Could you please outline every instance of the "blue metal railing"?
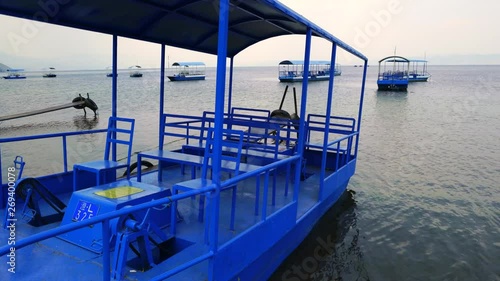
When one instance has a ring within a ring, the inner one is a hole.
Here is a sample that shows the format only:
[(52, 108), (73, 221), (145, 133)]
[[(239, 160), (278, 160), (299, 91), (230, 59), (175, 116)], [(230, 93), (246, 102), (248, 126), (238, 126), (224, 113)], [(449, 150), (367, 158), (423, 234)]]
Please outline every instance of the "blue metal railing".
[[(103, 243), (108, 243), (111, 235), (109, 224), (112, 219), (123, 216), (145, 209), (155, 207), (208, 192), (214, 192), (217, 188), (214, 184), (202, 189), (184, 192), (173, 196), (141, 204), (135, 206), (96, 216), (90, 219), (66, 225), (27, 237), (16, 242), (16, 250), (41, 241), (72, 231), (100, 223), (102, 224)], [(243, 180), (253, 177), (259, 177), (264, 174), (268, 183), (269, 172), (280, 167), (300, 160), (300, 156), (296, 155), (267, 165), (252, 171), (231, 178), (221, 183), (220, 190), (234, 185)], [(217, 243), (211, 240), (211, 249), (207, 252), (156, 277), (152, 280), (163, 280), (199, 263), (212, 257), (218, 248)], [(3, 139), (2, 142), (22, 141), (28, 139), (34, 139), (54, 137), (62, 137), (87, 133), (99, 133), (107, 130), (96, 130), (76, 133), (63, 133), (39, 136), (33, 136), (7, 139)], [(110, 254), (109, 245), (103, 245), (103, 268), (110, 268)], [(261, 221), (266, 220), (267, 214), (267, 203), (262, 205), (262, 212)], [(10, 245), (5, 245), (0, 248), (0, 255), (6, 255), (10, 249)], [(110, 272), (104, 269), (103, 274), (103, 280), (110, 280)], [(210, 224), (206, 227), (213, 228), (219, 227), (214, 224)], [(264, 194), (267, 194), (267, 188), (270, 184), (265, 184), (265, 189)], [(266, 203), (268, 198), (264, 198)]]
[[(185, 144), (188, 144), (191, 139), (199, 140), (203, 130), (203, 126), (204, 118), (197, 116), (182, 115), (176, 114), (163, 114), (160, 126), (161, 126), (160, 137), (160, 150), (162, 150), (165, 142), (165, 137), (174, 137), (185, 138)], [(171, 131), (170, 128), (174, 129), (178, 129), (182, 131), (178, 133)], [(167, 121), (167, 119), (172, 119), (176, 121)], [(194, 131), (194, 134), (191, 132)]]
[[(280, 167), (299, 160), (300, 156), (292, 156), (292, 157), (276, 162), (270, 164), (246, 173), (243, 173), (228, 179), (221, 183), (220, 188), (222, 190), (235, 185), (244, 180), (254, 177), (258, 177), (264, 174), (268, 180), (269, 172)], [(212, 257), (219, 247), (215, 241), (219, 241), (212, 239), (210, 241), (212, 247), (207, 253), (203, 254), (196, 258), (191, 259), (191, 260), (153, 278), (150, 280), (164, 280), (186, 269)], [(182, 197), (172, 196), (171, 199), (177, 201), (190, 197), (194, 194), (201, 194), (210, 191), (214, 191), (215, 188), (211, 189), (206, 189), (189, 191), (187, 195)], [(267, 204), (263, 204), (262, 209), (261, 222), (267, 219)], [(214, 228), (219, 227), (209, 222), (204, 228)], [(263, 201), (266, 202), (267, 189), (265, 188)], [(234, 237), (231, 241), (235, 240), (238, 237)], [(263, 186), (267, 187), (270, 185), (266, 184)], [(244, 236), (244, 233), (239, 234)], [(180, 193), (184, 195), (185, 193)]]
[[(89, 130), (73, 132), (65, 132), (48, 134), (25, 136), (4, 138), (0, 139), (0, 145), (3, 143), (8, 143), (24, 141), (45, 139), (52, 138), (62, 138), (63, 166), (63, 171), (66, 172), (68, 171), (67, 152), (67, 137), (72, 136), (90, 134), (102, 133), (107, 131), (107, 129), (100, 129), (98, 130)], [(0, 148), (0, 186), (2, 186), (2, 178), (3, 176), (1, 166), (2, 154)]]
[[(116, 211), (95, 216), (89, 219), (57, 227), (57, 228), (38, 233), (23, 239), (16, 241), (16, 250), (18, 250), (32, 244), (72, 231), (100, 223), (102, 223), (103, 243), (109, 243), (111, 233), (109, 225), (110, 220), (149, 208), (156, 207), (176, 201), (203, 193), (213, 191), (217, 188), (215, 185), (211, 185), (205, 188), (197, 190), (184, 192), (180, 194), (126, 208), (121, 209)], [(103, 268), (110, 268), (110, 249), (109, 245), (103, 245)], [(6, 255), (10, 250), (11, 245), (5, 245), (0, 248), (0, 256)], [(182, 268), (188, 268), (202, 261), (194, 259), (186, 263)], [(110, 270), (103, 270), (103, 280), (107, 281), (110, 280)], [(206, 259), (211, 257), (210, 253), (201, 256)], [(179, 271), (172, 272), (172, 274), (178, 273)]]
[[(340, 138), (336, 139), (333, 141), (328, 143), (326, 149), (323, 149), (323, 145), (319, 144), (307, 144), (307, 148), (313, 148), (322, 149), (322, 153), (323, 155), (331, 151), (335, 152), (338, 155), (345, 155), (346, 159), (343, 163), (339, 163), (339, 157), (336, 157), (336, 164), (333, 172), (336, 172), (341, 165), (338, 164), (344, 164), (349, 162), (351, 158), (356, 158), (356, 149), (354, 155), (351, 155), (352, 148), (354, 138), (358, 136), (360, 132), (355, 132)], [(322, 171), (326, 169), (326, 163), (323, 163), (321, 167)], [(347, 142), (347, 146), (344, 147), (340, 145), (344, 142)]]
[[(19, 249), (34, 243), (94, 224), (102, 223), (103, 231), (103, 241), (109, 243), (110, 232), (109, 225), (111, 219), (122, 216), (141, 210), (169, 203), (207, 192), (214, 192), (217, 187), (213, 185), (203, 189), (190, 191), (152, 202), (145, 203), (128, 208), (95, 217), (85, 221), (77, 222), (34, 235), (16, 242), (16, 248)], [(265, 175), (264, 194), (263, 202), (265, 202), (261, 207), (261, 221), (267, 220), (267, 197), (269, 185), (269, 176), (272, 171), (277, 169), (282, 166), (289, 165), (295, 163), (298, 167), (301, 160), (301, 156), (297, 154), (281, 160), (271, 163), (249, 172), (240, 174), (220, 183), (220, 189), (223, 189), (237, 184), (237, 183), (250, 178), (258, 178)], [(161, 280), (169, 277), (208, 259), (212, 258), (215, 254), (219, 246), (217, 244), (218, 239), (210, 239), (211, 248), (207, 252), (152, 279), (155, 280)], [(0, 143), (37, 139), (62, 137), (63, 141), (63, 157), (65, 160), (65, 171), (67, 171), (66, 162), (67, 155), (65, 142), (67, 136), (106, 132), (106, 129), (99, 130), (31, 136), (0, 139)], [(357, 136), (358, 132), (353, 133), (328, 143), (327, 147), (332, 149), (326, 149), (321, 153), (325, 154), (333, 150), (339, 155), (341, 151), (341, 143), (348, 142), (347, 147), (346, 160), (348, 162), (351, 156), (352, 139)], [(200, 122), (200, 119), (192, 119), (192, 116), (181, 116), (179, 115), (175, 117), (189, 117), (189, 121), (175, 122), (164, 125), (188, 129), (193, 129), (192, 123)], [(110, 254), (109, 247), (104, 247), (103, 258), (103, 266), (109, 269)], [(212, 229), (218, 228), (218, 224), (209, 223), (204, 228), (210, 228), (211, 233), (218, 233)], [(4, 255), (10, 250), (6, 245), (0, 248), (0, 255)], [(103, 273), (103, 280), (109, 280), (110, 276), (110, 272), (105, 270)], [(298, 181), (295, 184), (295, 192), (298, 193)], [(321, 169), (326, 169), (326, 165), (322, 165)], [(338, 164), (336, 164), (335, 172), (337, 170)], [(316, 147), (313, 144), (309, 147)], [(323, 146), (317, 146), (319, 149)]]
[[(358, 138), (360, 132), (355, 132), (340, 138), (334, 140), (334, 141), (327, 143), (325, 150), (322, 145), (307, 144), (307, 148), (312, 148), (321, 149), (321, 159), (320, 182), (319, 193), (322, 194), (325, 187), (325, 180), (336, 173), (342, 167), (348, 164), (351, 160), (357, 158), (357, 148), (358, 142), (354, 141), (355, 149), (352, 148), (354, 138)], [(333, 171), (328, 175), (326, 174), (327, 166), (328, 166), (327, 159), (327, 154), (330, 152), (335, 152), (335, 162), (333, 166)], [(347, 142), (346, 146), (342, 146), (340, 145), (345, 142)], [(354, 150), (354, 154), (352, 156), (351, 153)]]

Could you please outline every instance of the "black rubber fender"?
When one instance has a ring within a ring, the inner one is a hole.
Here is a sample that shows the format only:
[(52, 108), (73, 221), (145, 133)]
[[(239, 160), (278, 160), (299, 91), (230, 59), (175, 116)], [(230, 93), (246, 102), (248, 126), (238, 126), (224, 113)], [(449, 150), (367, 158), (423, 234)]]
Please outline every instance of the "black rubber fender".
[(299, 130), (300, 125), (299, 120), (300, 122), (300, 118), (296, 113), (292, 113), (294, 114), (291, 114), (291, 118), (293, 125), (296, 130)]
[[(138, 164), (139, 163), (135, 162), (131, 164), (128, 170), (126, 170), (122, 176), (126, 176), (128, 171), (131, 173), (137, 168)], [(142, 160), (141, 163), (141, 167), (144, 166), (147, 168), (152, 168), (154, 165), (148, 161)]]
[[(85, 98), (80, 95), (80, 96), (73, 99), (72, 101), (73, 103), (78, 102), (84, 101), (85, 102), (86, 100)], [(82, 109), (86, 106), (85, 103), (83, 104), (82, 105), (72, 106), (76, 109)]]
[(94, 112), (98, 110), (98, 107), (94, 101), (89, 98), (85, 99), (85, 107), (91, 108), (90, 109)]
[(291, 116), (287, 111), (279, 109), (275, 109), (277, 110), (272, 111), (270, 116), (271, 118), (288, 119), (288, 120), (291, 119)]

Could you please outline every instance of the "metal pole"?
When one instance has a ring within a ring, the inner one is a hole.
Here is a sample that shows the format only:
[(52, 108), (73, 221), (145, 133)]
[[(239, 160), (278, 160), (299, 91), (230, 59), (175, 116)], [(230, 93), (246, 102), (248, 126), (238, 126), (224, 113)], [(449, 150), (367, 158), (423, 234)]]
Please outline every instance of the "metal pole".
[(234, 67), (233, 69), (234, 63), (234, 57), (231, 57), (230, 60), (230, 66), (229, 81), (228, 100), (228, 104), (227, 111), (228, 115), (230, 114), (232, 105), (232, 95), (233, 77), (233, 73)]
[[(229, 0), (220, 0), (219, 15), (218, 42), (217, 67), (216, 82), (215, 115), (214, 148), (213, 167), (213, 179), (216, 185), (216, 189), (212, 198), (210, 198), (211, 207), (210, 228), (210, 235), (209, 239), (210, 249), (213, 253), (216, 253), (218, 246), (219, 213), (220, 201), (220, 182), (221, 160), (221, 149), (224, 107), (225, 85), (226, 66), (227, 56), (228, 29), (229, 21)], [(215, 281), (214, 270), (215, 263), (213, 257), (209, 261), (209, 281)]]
[[(365, 59), (363, 74), (361, 91), (360, 96), (360, 102), (358, 114), (358, 119), (357, 130), (359, 134), (360, 131), (360, 127), (361, 123), (362, 113), (364, 99), (364, 95), (366, 78), (368, 61), (366, 60)], [(355, 155), (356, 159), (357, 158), (358, 146), (360, 135), (358, 134), (356, 140)]]
[[(308, 76), (310, 60), (311, 42), (312, 35), (312, 31), (310, 27), (308, 27), (306, 35), (306, 39), (304, 59), (304, 71), (302, 87), (301, 107), (301, 111), (299, 116), (303, 116), (300, 120), (298, 144), (298, 153), (303, 157), (304, 150), (305, 136), (305, 124), (304, 120), (306, 115), (307, 93), (308, 85)], [(295, 181), (294, 194), (294, 201), (298, 201), (298, 188), (300, 181), (301, 167), (301, 163), (298, 165), (296, 165)]]
[(110, 271), (111, 267), (110, 256), (110, 245), (109, 241), (110, 237), (110, 229), (109, 220), (107, 219), (102, 222), (102, 232), (103, 252), (103, 256), (102, 254), (103, 262), (103, 281), (107, 281), (110, 280), (111, 276)]
[[(112, 74), (113, 72), (112, 79), (112, 116), (115, 117), (117, 116), (117, 44), (118, 38), (117, 40), (117, 35), (113, 35), (112, 59)], [(115, 161), (117, 160), (116, 151), (116, 143), (112, 143), (112, 160)], [(113, 138), (117, 136), (113, 134)], [(112, 133), (115, 134), (117, 133), (115, 132)]]
[(117, 116), (117, 35), (113, 35), (112, 57), (112, 74), (113, 72), (112, 79), (112, 116), (115, 117)]
[(163, 140), (163, 135), (164, 126), (163, 122), (164, 106), (164, 91), (165, 69), (165, 44), (161, 44), (161, 53), (160, 74), (160, 89), (159, 108), (160, 106), (159, 115), (159, 145), (159, 149), (162, 150)]
[[(336, 55), (336, 51), (337, 45), (333, 42), (332, 47), (330, 66), (329, 75), (330, 75), (329, 80), (328, 94), (326, 107), (325, 129), (324, 134), (323, 147), (327, 147), (328, 142), (329, 130), (331, 111), (332, 102), (333, 98), (334, 80), (335, 73)], [(322, 196), (323, 192), (325, 175), (327, 154), (327, 150), (323, 150), (322, 155), (321, 166), (322, 168), (320, 172), (320, 188), (319, 192), (318, 201), (323, 200)], [(337, 153), (337, 159), (339, 156)]]

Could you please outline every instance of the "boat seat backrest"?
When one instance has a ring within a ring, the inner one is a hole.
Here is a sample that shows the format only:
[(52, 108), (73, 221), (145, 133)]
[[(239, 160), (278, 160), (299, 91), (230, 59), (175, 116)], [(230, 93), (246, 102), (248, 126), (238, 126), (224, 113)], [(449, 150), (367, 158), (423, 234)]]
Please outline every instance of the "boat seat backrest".
[(104, 160), (110, 160), (110, 155), (115, 148), (118, 152), (119, 146), (123, 146), (126, 150), (127, 156), (127, 166), (130, 166), (130, 161), (132, 150), (132, 146), (134, 133), (135, 121), (134, 119), (119, 117), (115, 117), (111, 116), (108, 121), (108, 127), (106, 141), (105, 151), (104, 156)]
[[(235, 168), (231, 173), (235, 176), (239, 174), (240, 169), (240, 165), (243, 143), (244, 136), (242, 131), (227, 129), (222, 129), (222, 137), (219, 141), (222, 151), (231, 150), (231, 153), (221, 153), (221, 161), (223, 161), (225, 166), (230, 166)], [(212, 165), (211, 161), (213, 161), (214, 155), (214, 147), (216, 142), (213, 128), (209, 128), (207, 136), (207, 143), (205, 147), (205, 150), (202, 169), (202, 178), (207, 178), (207, 171), (208, 167)]]

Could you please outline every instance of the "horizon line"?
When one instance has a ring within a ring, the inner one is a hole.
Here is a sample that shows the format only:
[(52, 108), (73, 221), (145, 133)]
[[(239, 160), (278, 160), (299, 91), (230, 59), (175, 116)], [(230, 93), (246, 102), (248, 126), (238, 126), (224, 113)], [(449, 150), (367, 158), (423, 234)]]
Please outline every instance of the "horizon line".
[[(500, 66), (500, 64), (432, 64), (428, 66)], [(109, 69), (95, 69), (91, 68), (87, 69), (86, 68), (78, 69), (56, 69), (51, 70), (54, 72), (61, 71), (109, 71)], [(239, 66), (234, 66), (234, 68), (239, 68), (246, 67), (244, 68), (253, 67), (257, 68), (260, 67), (276, 67), (279, 65), (241, 65)], [(36, 70), (27, 68), (23, 68), (25, 72), (47, 72), (49, 69), (38, 69)], [(141, 70), (160, 70), (160, 67), (142, 67)], [(363, 64), (341, 64), (341, 66), (363, 66)], [(127, 67), (128, 68), (120, 68), (116, 69), (122, 71), (127, 70), (131, 70)], [(216, 66), (206, 66), (206, 68), (216, 68)], [(367, 64), (373, 66), (378, 65), (378, 63), (373, 64)], [(164, 69), (176, 69), (171, 67), (167, 67)], [(10, 67), (6, 69), (15, 69)], [(1, 70), (0, 72), (7, 72)]]

